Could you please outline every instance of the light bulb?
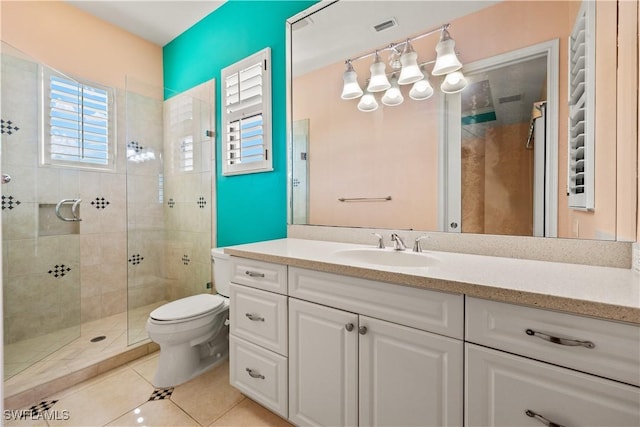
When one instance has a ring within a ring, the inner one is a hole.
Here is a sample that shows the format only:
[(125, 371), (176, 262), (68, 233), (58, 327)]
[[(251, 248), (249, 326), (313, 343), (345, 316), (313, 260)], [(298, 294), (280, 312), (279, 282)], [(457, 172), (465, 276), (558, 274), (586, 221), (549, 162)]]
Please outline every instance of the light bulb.
[(426, 75), (423, 79), (415, 82), (409, 94), (410, 98), (414, 100), (424, 100), (429, 98), (433, 95), (434, 91)]
[(398, 81), (400, 85), (410, 84), (423, 78), (424, 76), (419, 67), (417, 61), (418, 54), (413, 49), (409, 39), (405, 43), (405, 47), (400, 60), (402, 67)]
[(467, 85), (467, 81), (461, 71), (456, 71), (447, 75), (445, 79), (441, 85), (442, 92), (451, 94), (452, 93), (457, 93), (463, 90)]
[(378, 104), (373, 94), (367, 90), (361, 98), (357, 106), (358, 110), (365, 112), (371, 112), (377, 110)]
[(385, 93), (381, 101), (384, 105), (391, 106), (396, 106), (402, 104), (404, 100), (402, 94), (398, 85), (398, 79), (393, 75), (391, 81), (391, 86)]
[(442, 29), (441, 37), (436, 47), (437, 56), (435, 65), (432, 71), (432, 75), (440, 75), (447, 74), (460, 69), (462, 65), (458, 59), (455, 50), (455, 41), (450, 36), (449, 32), (445, 29)]
[(354, 99), (362, 96), (363, 92), (357, 81), (357, 75), (351, 63), (351, 61), (347, 61), (347, 68), (343, 75), (343, 90), (341, 96), (341, 98), (345, 100)]

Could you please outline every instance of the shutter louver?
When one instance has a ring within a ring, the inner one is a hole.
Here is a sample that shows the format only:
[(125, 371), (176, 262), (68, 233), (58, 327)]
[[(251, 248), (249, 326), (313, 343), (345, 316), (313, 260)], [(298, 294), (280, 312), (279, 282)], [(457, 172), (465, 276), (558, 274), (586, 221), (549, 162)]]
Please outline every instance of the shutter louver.
[(110, 97), (109, 91), (50, 74), (48, 81), (48, 91), (47, 138), (49, 142), (45, 149), (49, 162), (64, 164), (87, 164), (99, 167), (111, 165), (109, 152), (111, 136), (109, 113)]
[(223, 120), (225, 128), (223, 150), (223, 174), (228, 175), (272, 170), (268, 153), (271, 146), (270, 123), (270, 73), (267, 65), (270, 60), (270, 50), (266, 49), (223, 70), (224, 94), (224, 101)]
[(569, 89), (568, 160), (568, 175), (567, 190), (569, 207), (580, 209), (594, 209), (594, 93), (595, 51), (594, 28), (595, 4), (591, 1), (584, 1), (569, 40)]

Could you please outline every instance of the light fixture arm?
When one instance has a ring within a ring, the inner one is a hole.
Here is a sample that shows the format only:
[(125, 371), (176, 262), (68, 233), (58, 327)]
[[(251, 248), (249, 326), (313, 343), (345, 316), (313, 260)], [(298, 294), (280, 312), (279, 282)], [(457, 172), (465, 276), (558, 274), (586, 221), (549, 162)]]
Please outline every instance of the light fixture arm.
[(407, 43), (415, 41), (436, 33), (448, 32), (448, 28), (450, 27), (450, 22), (439, 27), (406, 39), (400, 42), (395, 43), (391, 43), (385, 47), (379, 48), (369, 52), (353, 58), (348, 59), (344, 62), (352, 62), (367, 58), (375, 55), (382, 51), (391, 50), (399, 54), (401, 53)]

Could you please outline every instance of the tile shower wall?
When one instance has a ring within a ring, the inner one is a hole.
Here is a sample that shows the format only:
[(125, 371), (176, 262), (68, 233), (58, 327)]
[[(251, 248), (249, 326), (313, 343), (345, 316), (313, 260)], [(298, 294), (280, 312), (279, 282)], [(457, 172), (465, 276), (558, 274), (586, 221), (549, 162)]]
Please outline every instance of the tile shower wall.
[(127, 80), (126, 105), (127, 114), (126, 125), (126, 153), (127, 165), (128, 247), (126, 268), (128, 272), (128, 304), (129, 310), (166, 300), (164, 229), (163, 206), (163, 108), (161, 88), (157, 97), (137, 94), (149, 92), (142, 83)]
[(210, 81), (165, 101), (164, 110), (165, 144), (164, 210), (166, 243), (165, 256), (165, 274), (167, 282), (167, 299), (172, 300), (208, 291), (206, 286), (211, 280), (211, 270), (210, 249), (212, 245), (212, 214), (215, 202), (212, 189), (212, 166), (214, 161), (212, 148), (213, 136), (212, 132), (214, 82)]

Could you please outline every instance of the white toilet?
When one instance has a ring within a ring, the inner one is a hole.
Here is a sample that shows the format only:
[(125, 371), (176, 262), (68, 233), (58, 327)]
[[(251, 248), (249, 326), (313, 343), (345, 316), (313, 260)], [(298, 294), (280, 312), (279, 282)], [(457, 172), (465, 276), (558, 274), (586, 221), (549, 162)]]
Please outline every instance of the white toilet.
[(151, 340), (160, 345), (160, 353), (157, 371), (153, 382), (154, 386), (159, 388), (176, 386), (202, 373), (228, 357), (228, 336), (229, 284), (230, 276), (228, 255), (224, 254), (221, 248), (212, 249), (214, 281), (217, 294), (200, 294), (180, 299), (166, 304), (152, 311), (147, 321), (146, 329)]

